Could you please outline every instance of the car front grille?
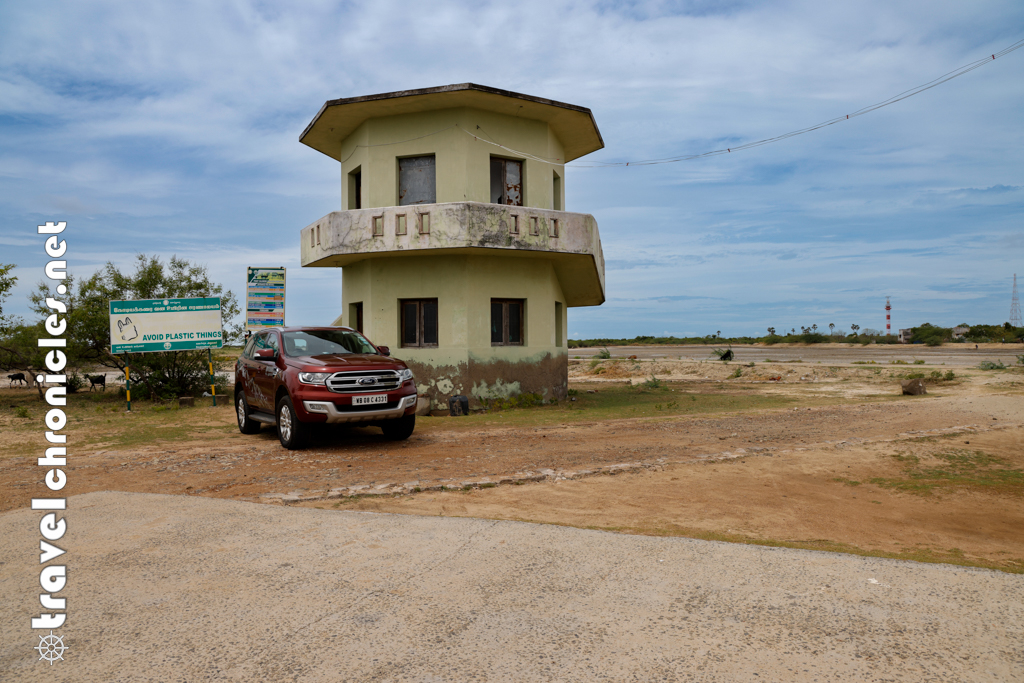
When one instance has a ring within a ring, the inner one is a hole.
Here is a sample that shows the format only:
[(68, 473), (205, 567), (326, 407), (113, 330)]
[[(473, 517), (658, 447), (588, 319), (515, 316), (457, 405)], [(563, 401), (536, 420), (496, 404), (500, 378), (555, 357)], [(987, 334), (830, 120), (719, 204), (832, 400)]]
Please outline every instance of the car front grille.
[(353, 371), (336, 373), (326, 380), (326, 385), (329, 390), (338, 393), (378, 393), (392, 391), (402, 386), (398, 372), (391, 370), (382, 371)]

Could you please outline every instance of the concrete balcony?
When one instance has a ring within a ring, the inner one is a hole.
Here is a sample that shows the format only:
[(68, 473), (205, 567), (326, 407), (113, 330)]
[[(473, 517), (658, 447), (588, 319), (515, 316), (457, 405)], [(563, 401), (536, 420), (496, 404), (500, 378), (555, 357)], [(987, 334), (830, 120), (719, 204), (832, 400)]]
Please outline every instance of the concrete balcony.
[(450, 254), (506, 255), (511, 258), (550, 259), (569, 307), (599, 305), (605, 301), (604, 262), (596, 220), (588, 214), (472, 202), (457, 202), (332, 212), (301, 230), (301, 263), (303, 267), (342, 267), (367, 259)]

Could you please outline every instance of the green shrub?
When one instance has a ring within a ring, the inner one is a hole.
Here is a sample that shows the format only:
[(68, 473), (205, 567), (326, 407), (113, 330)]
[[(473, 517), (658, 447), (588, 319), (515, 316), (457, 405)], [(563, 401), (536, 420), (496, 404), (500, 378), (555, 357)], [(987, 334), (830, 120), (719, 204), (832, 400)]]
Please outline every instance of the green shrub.
[(663, 383), (652, 374), (651, 377), (642, 384), (643, 387), (649, 389), (656, 389), (662, 387)]
[(979, 368), (983, 370), (1001, 370), (1005, 369), (1005, 365), (1001, 362), (983, 361), (979, 364)]
[(86, 382), (84, 378), (77, 373), (77, 371), (73, 371), (67, 378), (66, 386), (68, 393), (75, 393), (84, 387)]
[(28, 409), (24, 406), (19, 406), (15, 408), (15, 413), (16, 417), (23, 418), (28, 418), (30, 417)]
[(600, 359), (608, 359), (612, 357), (607, 347), (606, 347), (599, 351), (596, 357)]

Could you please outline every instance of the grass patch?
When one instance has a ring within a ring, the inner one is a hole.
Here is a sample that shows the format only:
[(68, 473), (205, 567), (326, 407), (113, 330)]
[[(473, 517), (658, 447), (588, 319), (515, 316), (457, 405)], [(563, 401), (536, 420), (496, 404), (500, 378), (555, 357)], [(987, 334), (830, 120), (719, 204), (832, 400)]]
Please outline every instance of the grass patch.
[[(104, 449), (119, 450), (161, 442), (174, 442), (200, 439), (211, 442), (237, 434), (233, 408), (229, 396), (219, 396), (217, 409), (212, 408), (208, 397), (194, 408), (179, 409), (176, 403), (161, 404), (149, 401), (132, 401), (132, 413), (127, 413), (124, 399), (115, 392), (70, 393), (63, 408), (68, 418), (68, 429), (78, 449), (102, 445)], [(0, 432), (6, 437), (0, 450), (0, 458), (21, 457), (35, 452), (41, 423), (37, 420), (18, 419), (22, 415), (41, 418), (48, 407), (41, 401), (34, 389), (7, 392), (3, 399), (10, 412), (0, 415)]]
[[(612, 527), (596, 526), (579, 527), (595, 530), (636, 535), (668, 537), (682, 537), (704, 540), (753, 545), (834, 552), (866, 557), (878, 557), (929, 563), (939, 563), (996, 570), (1016, 574), (1024, 574), (1024, 559), (1009, 559), (1002, 562), (996, 562), (966, 557), (962, 550), (955, 548), (946, 550), (936, 549), (907, 549), (899, 552), (881, 551), (861, 548), (850, 544), (824, 539), (796, 540), (782, 540), (752, 537), (669, 525), (665, 527), (655, 526), (616, 526)], [(541, 521), (516, 519), (532, 523), (546, 523)]]
[(836, 477), (831, 480), (837, 482), (844, 484), (844, 485), (853, 487), (861, 485), (862, 482), (848, 479), (840, 477)]
[(417, 420), (417, 431), (427, 431), (461, 429), (475, 429), (488, 426), (538, 426), (556, 424), (567, 424), (625, 418), (657, 417), (792, 407), (799, 399), (785, 396), (742, 393), (741, 389), (731, 392), (697, 393), (686, 391), (685, 384), (657, 380), (658, 386), (648, 386), (650, 380), (633, 386), (601, 384), (597, 393), (588, 393), (582, 388), (576, 388), (576, 401), (560, 401), (556, 404), (514, 405), (510, 403), (495, 403), (490, 411), (453, 419), (437, 418)]
[(948, 452), (929, 455), (925, 460), (913, 455), (896, 454), (891, 457), (902, 466), (902, 476), (894, 478), (872, 478), (870, 483), (889, 489), (919, 495), (928, 496), (938, 491), (957, 489), (971, 489), (992, 493), (1024, 495), (1024, 470), (1012, 467), (1007, 459), (980, 451), (971, 451), (963, 449), (956, 449)]

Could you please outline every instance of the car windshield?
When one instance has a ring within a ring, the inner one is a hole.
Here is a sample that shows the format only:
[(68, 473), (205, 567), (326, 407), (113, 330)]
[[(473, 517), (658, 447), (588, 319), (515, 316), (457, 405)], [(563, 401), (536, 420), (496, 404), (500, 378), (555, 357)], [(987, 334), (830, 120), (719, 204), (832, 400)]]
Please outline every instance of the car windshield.
[(290, 356), (310, 356), (336, 354), (377, 354), (378, 350), (364, 337), (355, 331), (337, 330), (308, 330), (310, 331), (283, 332), (284, 345), (286, 354)]

